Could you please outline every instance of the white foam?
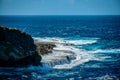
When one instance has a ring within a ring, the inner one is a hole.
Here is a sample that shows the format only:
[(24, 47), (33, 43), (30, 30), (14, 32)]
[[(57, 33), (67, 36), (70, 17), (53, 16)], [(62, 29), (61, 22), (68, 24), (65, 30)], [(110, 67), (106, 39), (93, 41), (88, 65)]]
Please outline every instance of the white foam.
[(57, 43), (55, 42), (60, 43), (58, 42), (62, 42), (64, 41), (60, 38), (45, 38), (34, 37), (33, 36), (34, 42), (41, 43), (48, 43), (46, 42), (51, 43)]
[(70, 64), (57, 65), (52, 68), (63, 69), (69, 69), (84, 63), (90, 61), (88, 60), (93, 60), (95, 57), (93, 55), (89, 55), (86, 51), (82, 50), (81, 50), (74, 48), (74, 52), (76, 53), (76, 59), (72, 60)]
[(96, 58), (91, 54), (90, 54), (86, 51), (82, 49), (79, 49), (75, 48), (71, 45), (69, 44), (79, 45), (92, 44), (96, 42), (98, 40), (66, 40), (59, 38), (35, 38), (33, 39), (37, 41), (34, 42), (43, 43), (51, 43), (56, 45), (57, 46), (53, 49), (53, 53), (51, 54), (42, 56), (42, 61), (41, 61), (43, 64), (43, 66), (51, 67), (59, 69), (64, 68), (68, 69), (79, 65), (80, 64), (82, 64), (89, 61), (90, 60), (92, 60)]
[(65, 46), (67, 45), (71, 46), (72, 45), (79, 45), (92, 44), (97, 42), (97, 38), (96, 40), (65, 40), (61, 38), (34, 38), (34, 42), (41, 43), (50, 43), (57, 44), (55, 43), (60, 44), (61, 44)]
[(92, 44), (97, 42), (97, 40), (68, 40), (69, 43), (76, 45), (83, 45), (88, 44)]
[(54, 49), (52, 54), (42, 56), (42, 61), (41, 61), (45, 67), (46, 66), (53, 67), (53, 66), (66, 63), (70, 63), (71, 60), (76, 58), (76, 54), (73, 52), (72, 51), (70, 47), (62, 47), (64, 48), (60, 47), (58, 47)]
[(120, 49), (96, 49), (98, 50), (88, 51), (91, 53), (120, 53)]

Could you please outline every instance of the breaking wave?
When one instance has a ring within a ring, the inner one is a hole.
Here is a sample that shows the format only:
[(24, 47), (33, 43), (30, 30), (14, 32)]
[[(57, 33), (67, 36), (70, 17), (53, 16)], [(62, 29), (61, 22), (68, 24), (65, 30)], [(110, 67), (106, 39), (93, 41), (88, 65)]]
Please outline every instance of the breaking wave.
[(47, 43), (54, 44), (57, 46), (53, 49), (53, 53), (51, 54), (42, 56), (42, 62), (43, 66), (45, 66), (57, 69), (69, 69), (84, 63), (89, 61), (92, 60), (97, 60), (97, 57), (92, 54), (88, 54), (90, 53), (84, 49), (80, 48), (82, 49), (75, 48), (74, 46), (79, 45), (85, 45), (92, 44), (97, 42), (97, 40), (66, 40), (62, 38), (34, 38), (34, 39), (36, 42), (44, 44), (45, 42), (45, 44)]
[(120, 49), (96, 49), (98, 50), (88, 51), (91, 53), (120, 53)]

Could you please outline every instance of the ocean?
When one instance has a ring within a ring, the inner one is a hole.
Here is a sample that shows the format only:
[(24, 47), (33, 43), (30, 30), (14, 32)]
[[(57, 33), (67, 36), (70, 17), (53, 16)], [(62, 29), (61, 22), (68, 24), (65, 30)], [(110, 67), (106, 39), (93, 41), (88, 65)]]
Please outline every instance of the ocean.
[(58, 40), (67, 41), (72, 43), (75, 44), (71, 46), (76, 54), (76, 59), (71, 61), (72, 62), (61, 64), (53, 64), (55, 65), (51, 67), (31, 66), (30, 66), (26, 68), (0, 68), (0, 80), (120, 80), (120, 16), (116, 15), (116, 16), (112, 15), (106, 16), (108, 15), (86, 15), (80, 16), (76, 15), (76, 16), (71, 15), (67, 16), (63, 15), (59, 16), (19, 16), (7, 16), (3, 15), (5, 16), (0, 16), (0, 25), (3, 26), (9, 27), (16, 28), (29, 34), (34, 38), (49, 40), (54, 39)]

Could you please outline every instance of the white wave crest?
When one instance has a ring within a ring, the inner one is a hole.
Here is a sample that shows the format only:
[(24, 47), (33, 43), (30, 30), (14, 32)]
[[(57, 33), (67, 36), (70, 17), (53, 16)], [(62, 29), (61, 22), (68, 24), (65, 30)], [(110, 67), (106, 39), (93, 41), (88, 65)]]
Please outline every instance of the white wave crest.
[(120, 53), (120, 49), (96, 49), (98, 50), (88, 51), (91, 53)]
[(70, 45), (79, 45), (92, 44), (97, 42), (97, 39), (93, 40), (65, 40), (61, 38), (34, 38), (34, 42), (43, 43), (51, 43), (55, 44), (55, 43), (59, 44)]
[(92, 44), (97, 42), (97, 40), (68, 40), (69, 43), (76, 45), (83, 45), (88, 44)]

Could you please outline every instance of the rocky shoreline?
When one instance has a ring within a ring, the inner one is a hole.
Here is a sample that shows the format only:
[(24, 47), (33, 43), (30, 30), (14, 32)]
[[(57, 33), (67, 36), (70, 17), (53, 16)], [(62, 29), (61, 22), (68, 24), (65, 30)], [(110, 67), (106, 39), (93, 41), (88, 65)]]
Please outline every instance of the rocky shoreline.
[(21, 31), (13, 28), (9, 28), (0, 26), (0, 67), (23, 67), (31, 65), (37, 66), (42, 64), (40, 64), (42, 57), (41, 59), (41, 55), (46, 55), (44, 54), (52, 53), (52, 50), (55, 45), (51, 44), (41, 44), (35, 43), (34, 45), (34, 41), (32, 37), (24, 32)]
[(70, 47), (74, 44), (65, 41), (63, 40), (52, 39), (52, 37), (49, 41), (49, 39), (45, 39), (33, 38), (29, 35), (26, 33), (16, 29), (12, 28), (2, 27), (0, 25), (0, 67), (26, 67), (31, 65), (36, 66), (47, 66), (52, 67), (56, 65), (62, 64), (69, 63), (72, 61), (70, 60), (76, 59), (76, 55), (74, 51), (73, 53), (73, 47)]

